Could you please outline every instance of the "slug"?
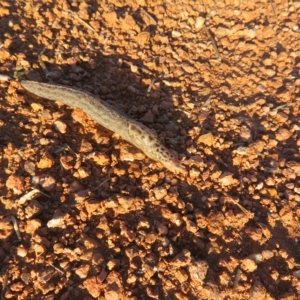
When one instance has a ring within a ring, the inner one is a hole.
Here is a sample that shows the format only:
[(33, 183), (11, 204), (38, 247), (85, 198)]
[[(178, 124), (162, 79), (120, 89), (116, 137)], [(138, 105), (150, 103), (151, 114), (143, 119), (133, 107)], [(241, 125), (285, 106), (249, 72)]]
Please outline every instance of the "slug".
[(155, 133), (143, 124), (132, 119), (116, 110), (109, 104), (89, 93), (74, 89), (65, 86), (22, 80), (20, 83), (26, 90), (33, 94), (46, 99), (54, 101), (59, 101), (68, 106), (79, 108), (89, 116), (104, 127), (120, 135), (123, 139), (132, 144), (146, 154), (150, 158), (161, 163), (167, 169), (176, 174), (181, 173), (186, 174), (186, 170), (175, 157), (158, 139)]

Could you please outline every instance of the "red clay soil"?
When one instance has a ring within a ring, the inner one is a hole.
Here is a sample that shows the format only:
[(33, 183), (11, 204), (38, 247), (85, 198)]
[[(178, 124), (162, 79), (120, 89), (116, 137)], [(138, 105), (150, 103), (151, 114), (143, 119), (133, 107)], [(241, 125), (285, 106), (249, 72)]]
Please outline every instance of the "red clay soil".
[[(299, 39), (300, 1), (188, 1), (126, 0), (98, 1), (45, 0), (41, 1), (2, 0), (0, 4), (0, 275), (1, 299), (73, 299), (136, 299), (242, 299), (268, 299), (295, 300), (300, 298), (300, 114), (300, 54)], [(113, 133), (102, 127), (80, 110), (30, 95), (18, 84), (21, 79), (60, 84), (92, 93), (152, 129), (167, 148), (176, 152), (189, 172), (187, 176), (173, 174)]]

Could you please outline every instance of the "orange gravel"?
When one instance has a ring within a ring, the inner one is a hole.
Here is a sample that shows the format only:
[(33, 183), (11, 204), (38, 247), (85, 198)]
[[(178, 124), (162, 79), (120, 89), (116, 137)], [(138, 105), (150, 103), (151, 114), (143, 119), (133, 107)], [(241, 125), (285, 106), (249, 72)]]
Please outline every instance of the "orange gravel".
[[(0, 278), (1, 299), (38, 299), (53, 300), (82, 299), (135, 300), (146, 299), (187, 300), (216, 299), (295, 300), (300, 298), (300, 254), (299, 250), (300, 218), (300, 58), (299, 38), (300, 2), (288, 0), (256, 1), (158, 1), (152, 0), (72, 1), (66, 0), (20, 1), (1, 0), (0, 7)], [(173, 174), (113, 133), (102, 127), (80, 110), (33, 96), (23, 90), (18, 82), (22, 79), (60, 84), (90, 92), (152, 129), (167, 148), (177, 153), (188, 172), (187, 176)]]

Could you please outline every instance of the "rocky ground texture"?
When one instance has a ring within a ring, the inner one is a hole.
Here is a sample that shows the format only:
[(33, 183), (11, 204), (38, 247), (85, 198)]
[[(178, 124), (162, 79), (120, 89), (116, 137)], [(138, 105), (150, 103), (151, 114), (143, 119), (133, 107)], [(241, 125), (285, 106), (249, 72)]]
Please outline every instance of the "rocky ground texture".
[[(0, 272), (1, 299), (85, 299), (184, 299), (272, 299), (291, 300), (300, 298), (300, 114), (300, 54), (299, 39), (300, 2), (291, 0), (257, 1), (118, 0), (106, 1), (47, 0), (41, 1), (2, 0), (0, 4)], [(189, 175), (174, 175), (111, 132), (104, 129), (80, 110), (35, 97), (24, 91), (18, 82), (22, 79), (56, 83), (89, 91), (155, 131), (163, 144), (177, 152)]]

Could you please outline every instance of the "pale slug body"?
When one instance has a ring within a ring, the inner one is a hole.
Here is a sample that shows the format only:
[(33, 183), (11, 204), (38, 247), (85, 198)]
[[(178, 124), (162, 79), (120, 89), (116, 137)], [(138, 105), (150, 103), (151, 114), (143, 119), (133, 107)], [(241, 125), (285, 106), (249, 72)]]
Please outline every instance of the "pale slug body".
[(40, 97), (55, 101), (59, 101), (69, 106), (79, 108), (104, 127), (120, 135), (125, 140), (132, 144), (141, 150), (150, 158), (163, 164), (164, 167), (175, 173), (186, 173), (186, 170), (180, 163), (158, 139), (154, 133), (147, 127), (141, 123), (138, 122), (117, 111), (110, 105), (98, 98), (88, 93), (84, 92), (64, 86), (42, 83), (24, 80), (20, 82), (23, 87), (30, 92)]

